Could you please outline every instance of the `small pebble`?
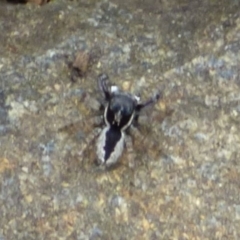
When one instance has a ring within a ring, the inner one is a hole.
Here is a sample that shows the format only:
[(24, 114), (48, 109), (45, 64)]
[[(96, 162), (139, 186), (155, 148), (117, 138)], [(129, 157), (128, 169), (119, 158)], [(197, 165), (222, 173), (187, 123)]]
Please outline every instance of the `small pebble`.
[(130, 82), (128, 81), (124, 81), (122, 85), (122, 89), (125, 91), (129, 91), (129, 90), (131, 86)]

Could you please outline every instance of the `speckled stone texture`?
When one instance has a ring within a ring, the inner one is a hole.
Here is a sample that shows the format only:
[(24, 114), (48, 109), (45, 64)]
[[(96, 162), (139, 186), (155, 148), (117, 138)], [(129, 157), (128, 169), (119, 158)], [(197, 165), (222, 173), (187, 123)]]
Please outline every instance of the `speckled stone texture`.
[[(110, 239), (151, 239), (198, 240), (217, 239), (236, 240), (240, 239), (240, 42), (240, 26), (239, 1), (176, 1), (152, 1), (122, 0), (84, 1), (56, 0), (42, 6), (27, 4), (11, 4), (1, 0), (0, 7), (0, 198), (0, 240), (24, 239), (28, 240), (49, 239)], [(139, 128), (142, 138), (133, 137), (133, 145), (135, 152), (134, 168), (129, 167), (127, 150), (123, 154), (118, 165), (112, 170), (101, 170), (94, 164), (96, 149), (94, 141), (81, 153), (86, 140), (94, 127), (90, 123), (91, 118), (100, 114), (96, 102), (100, 97), (96, 81), (98, 73), (107, 73), (112, 81), (125, 90), (139, 93), (144, 100), (159, 89), (163, 98), (153, 107), (148, 108), (139, 119)], [(84, 66), (84, 74), (71, 78), (72, 65), (78, 53), (88, 54), (87, 62), (79, 60), (80, 68)]]

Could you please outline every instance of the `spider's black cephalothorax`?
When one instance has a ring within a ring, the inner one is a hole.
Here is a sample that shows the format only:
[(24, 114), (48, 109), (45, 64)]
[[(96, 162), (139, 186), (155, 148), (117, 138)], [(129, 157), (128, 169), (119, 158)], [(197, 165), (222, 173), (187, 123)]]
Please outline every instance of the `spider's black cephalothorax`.
[(142, 108), (154, 103), (160, 98), (159, 94), (157, 94), (144, 103), (140, 103), (140, 98), (134, 95), (119, 90), (117, 86), (108, 87), (107, 84), (108, 77), (105, 73), (98, 76), (98, 83), (99, 87), (103, 94), (105, 99), (104, 121), (106, 125), (104, 129), (101, 132), (97, 141), (97, 156), (99, 164), (109, 166), (117, 162), (118, 159), (121, 155), (124, 147), (125, 139), (125, 130), (129, 128), (133, 122), (137, 117)]

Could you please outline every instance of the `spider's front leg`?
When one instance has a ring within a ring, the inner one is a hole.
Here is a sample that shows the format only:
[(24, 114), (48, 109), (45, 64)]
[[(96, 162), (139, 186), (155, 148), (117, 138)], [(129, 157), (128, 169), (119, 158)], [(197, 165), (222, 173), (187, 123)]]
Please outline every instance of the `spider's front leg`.
[(81, 129), (80, 126), (81, 125), (85, 128), (89, 127), (89, 126), (93, 127), (99, 126), (104, 123), (103, 116), (97, 116), (89, 118), (89, 117), (82, 119), (76, 121), (59, 128), (58, 131), (58, 132), (62, 132), (75, 133), (79, 131)]
[(80, 151), (79, 148), (79, 143), (78, 144), (76, 151), (77, 155), (82, 157), (84, 152), (89, 145), (99, 134), (101, 130), (100, 126), (103, 124), (103, 116), (97, 116), (89, 118), (85, 118), (70, 124), (64, 126), (59, 129), (59, 132), (62, 132), (70, 136), (76, 136), (77, 142), (79, 142), (79, 140), (79, 136), (82, 136), (82, 132), (87, 132), (91, 131), (89, 135), (88, 134), (86, 138), (81, 137), (80, 146)]
[(82, 157), (83, 155), (83, 153), (92, 141), (100, 134), (101, 130), (101, 128), (97, 127), (98, 128), (94, 128), (92, 131), (87, 137), (84, 141), (83, 145), (81, 147), (80, 152), (79, 150), (78, 155)]
[(109, 101), (108, 100), (110, 99), (111, 95), (111, 94), (107, 85), (108, 77), (106, 74), (100, 74), (98, 77), (98, 86), (102, 93), (103, 93), (105, 100)]

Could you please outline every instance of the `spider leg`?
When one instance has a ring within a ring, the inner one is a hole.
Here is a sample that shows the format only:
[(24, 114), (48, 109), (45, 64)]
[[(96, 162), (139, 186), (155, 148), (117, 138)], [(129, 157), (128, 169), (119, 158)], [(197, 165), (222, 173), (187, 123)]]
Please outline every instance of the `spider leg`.
[(155, 93), (154, 96), (142, 103), (139, 103), (136, 108), (137, 108), (138, 112), (139, 111), (148, 106), (154, 104), (159, 100), (161, 96), (160, 93)]
[(147, 146), (147, 148), (149, 148), (153, 147), (154, 143), (147, 138), (145, 137), (144, 136), (138, 129), (139, 128), (137, 128), (132, 125), (130, 127), (130, 133), (132, 133), (133, 134), (135, 139), (137, 139), (138, 142), (142, 144), (140, 145)]
[(84, 102), (87, 107), (92, 110), (97, 111), (98, 111), (104, 108), (103, 103), (99, 100), (96, 99), (92, 97), (88, 94), (85, 97)]
[(135, 161), (136, 155), (133, 148), (132, 138), (131, 137), (126, 135), (125, 138), (125, 142), (127, 151), (128, 159), (128, 164), (130, 168), (134, 168), (135, 164)]
[(143, 136), (137, 128), (132, 125), (131, 125), (129, 129), (131, 134), (133, 134), (135, 139), (137, 139), (138, 142), (143, 142), (144, 141), (144, 137)]
[(103, 120), (103, 116), (95, 116), (91, 118), (86, 120), (85, 118), (85, 121), (87, 121), (87, 124), (90, 124), (94, 126), (98, 126), (102, 124), (104, 121)]
[[(134, 139), (137, 139), (138, 147), (138, 148), (146, 150), (147, 153), (144, 158), (141, 158), (144, 165), (147, 163), (144, 159), (156, 159), (157, 155), (161, 152), (161, 148), (159, 148), (159, 143), (153, 138), (149, 138), (143, 135), (138, 129), (138, 128), (131, 125), (129, 131), (130, 129), (130, 133), (134, 136)], [(145, 158), (146, 157), (148, 158)]]
[(98, 77), (98, 84), (99, 88), (104, 95), (105, 99), (108, 100), (110, 99), (110, 95), (111, 95), (108, 88), (107, 84), (108, 76), (105, 74), (100, 74)]
[(80, 152), (79, 150), (78, 155), (82, 157), (83, 155), (83, 153), (92, 141), (100, 134), (101, 130), (101, 128), (94, 128), (92, 131), (85, 140), (82, 146)]
[(82, 124), (84, 127), (89, 126), (98, 126), (102, 124), (103, 124), (104, 120), (103, 121), (103, 116), (96, 116), (89, 118), (85, 118), (74, 122), (69, 124), (67, 124), (64, 126), (59, 128), (58, 131), (61, 132), (66, 132), (64, 131), (75, 133), (73, 132), (77, 132), (80, 128), (80, 124)]

